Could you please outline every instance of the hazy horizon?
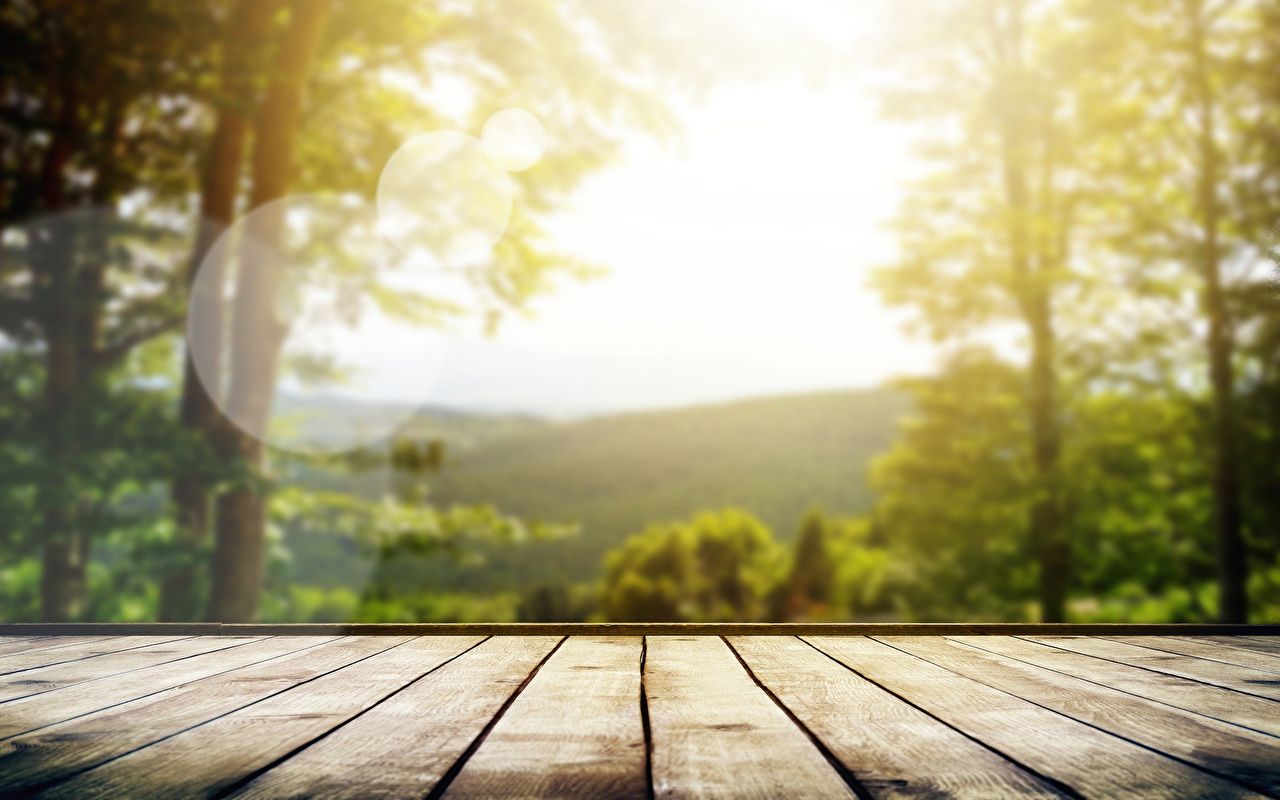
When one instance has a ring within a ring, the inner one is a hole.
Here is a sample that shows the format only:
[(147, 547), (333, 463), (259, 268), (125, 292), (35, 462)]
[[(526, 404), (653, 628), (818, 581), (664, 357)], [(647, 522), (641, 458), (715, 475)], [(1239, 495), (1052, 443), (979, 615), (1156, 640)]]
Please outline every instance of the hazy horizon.
[(379, 405), (418, 411), (430, 410), (474, 416), (521, 416), (556, 422), (570, 422), (609, 416), (652, 413), (800, 397), (830, 394), (854, 394), (887, 391), (892, 388), (886, 383), (879, 384), (822, 386), (777, 392), (751, 392), (729, 396), (700, 398), (688, 402), (648, 405), (591, 405), (584, 403), (570, 403), (561, 408), (535, 408), (510, 405), (478, 403), (458, 404), (435, 402), (423, 403), (405, 399), (367, 397), (335, 391), (300, 393), (281, 392), (277, 398), (287, 403), (318, 404), (332, 402), (374, 406)]
[[(887, 308), (866, 281), (874, 266), (892, 262), (897, 250), (885, 223), (911, 170), (901, 129), (879, 118), (869, 89), (856, 76), (819, 87), (795, 78), (726, 88), (681, 108), (682, 136), (672, 145), (633, 136), (618, 161), (587, 181), (548, 222), (550, 239), (559, 250), (603, 267), (606, 274), (585, 280), (560, 279), (555, 291), (533, 300), (528, 315), (508, 314), (492, 337), (473, 325), (451, 331), (374, 329), (335, 343), (337, 353), (357, 371), (359, 396), (431, 405), (516, 408), (546, 415), (579, 415), (607, 410), (672, 407), (739, 397), (879, 384), (898, 374), (927, 372), (933, 365), (933, 349), (903, 332), (904, 313)], [(854, 150), (845, 143), (870, 139), (878, 146)]]

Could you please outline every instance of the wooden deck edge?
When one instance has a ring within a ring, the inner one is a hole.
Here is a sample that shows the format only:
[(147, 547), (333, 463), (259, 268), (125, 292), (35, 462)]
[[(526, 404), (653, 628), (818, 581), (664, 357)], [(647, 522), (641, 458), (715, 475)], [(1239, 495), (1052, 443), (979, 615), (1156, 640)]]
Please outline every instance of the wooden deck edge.
[(378, 623), (232, 624), (224, 623), (0, 623), (0, 636), (73, 635), (508, 635), (922, 635), (1078, 635), (1101, 636), (1126, 635), (1280, 635), (1280, 624), (1239, 625), (1235, 624), (1065, 624), (1009, 623), (457, 623)]

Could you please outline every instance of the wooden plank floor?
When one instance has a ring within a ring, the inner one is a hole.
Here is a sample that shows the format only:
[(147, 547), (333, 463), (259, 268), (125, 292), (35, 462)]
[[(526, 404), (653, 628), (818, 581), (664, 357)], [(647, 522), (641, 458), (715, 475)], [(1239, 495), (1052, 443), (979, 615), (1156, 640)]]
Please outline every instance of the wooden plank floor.
[(0, 636), (0, 797), (635, 797), (1280, 797), (1280, 636), (893, 635), (126, 635)]

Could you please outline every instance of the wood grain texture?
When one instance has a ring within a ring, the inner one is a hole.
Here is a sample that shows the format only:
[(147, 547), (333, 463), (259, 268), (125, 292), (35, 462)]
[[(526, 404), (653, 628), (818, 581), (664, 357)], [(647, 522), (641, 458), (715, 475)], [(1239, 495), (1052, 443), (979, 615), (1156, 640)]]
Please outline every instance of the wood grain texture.
[(559, 637), (492, 638), (388, 697), (368, 711), (249, 782), (234, 793), (233, 797), (421, 798), (429, 794), (503, 706), (560, 641)]
[(733, 637), (729, 640), (759, 680), (828, 747), (873, 798), (963, 797), (1062, 797), (1060, 791), (874, 684), (796, 638)]
[[(404, 642), (407, 638), (369, 637), (318, 641), (310, 647), (161, 692), (0, 742), (0, 772), (6, 792), (32, 791), (138, 749), (232, 711), (250, 705), (321, 674)], [(122, 794), (133, 793), (140, 785), (123, 787)], [(113, 763), (128, 763), (128, 758)]]
[(184, 658), (235, 644), (230, 640), (163, 637), (123, 637), (112, 641), (128, 643), (129, 648), (88, 659), (71, 661), (27, 670), (0, 677), (0, 702), (65, 688), (86, 681), (95, 680)]
[(700, 798), (853, 797), (853, 792), (816, 746), (752, 680), (723, 640), (713, 637), (648, 637), (645, 675), (652, 744), (652, 771), (655, 796)]
[(1273, 701), (1170, 675), (1150, 671), (1051, 647), (1034, 641), (1011, 637), (951, 637), (956, 641), (990, 652), (1087, 680), (1176, 707), (1267, 733), (1273, 736), (1280, 736), (1280, 707)]
[(291, 682), (287, 689), (82, 774), (42, 795), (51, 798), (90, 798), (127, 796), (132, 798), (213, 797), (293, 751), (315, 740), (480, 641), (457, 637), (430, 639), (396, 639), (384, 637), (359, 637), (308, 651), (302, 660), (291, 658), (270, 674), (254, 676), (241, 669), (230, 677), (243, 676), (256, 688), (259, 680)]
[(1266, 654), (1280, 654), (1280, 637), (1244, 635), (1196, 635), (1197, 639), (1218, 643), (1229, 647), (1250, 650)]
[(812, 640), (815, 645), (861, 675), (885, 687), (1007, 757), (1086, 796), (1160, 798), (1261, 796), (1235, 783), (1207, 773), (944, 668), (878, 641), (859, 637), (820, 637)]
[(1280, 676), (1246, 667), (1169, 653), (1121, 641), (1095, 637), (1045, 637), (1037, 636), (1032, 639), (1058, 647), (1163, 673), (1178, 676), (1275, 700), (1280, 700)]
[[(446, 636), (330, 635), (234, 636), (218, 625), (219, 634), (193, 638), (166, 626), (156, 639), (40, 637), (0, 639), (0, 663), (33, 665), (0, 679), (24, 695), (0, 701), (0, 796), (103, 797), (607, 797), (954, 796), (1227, 797), (1280, 796), (1280, 702), (1256, 693), (1280, 675), (1271, 669), (1280, 640), (1265, 636), (1076, 638), (977, 636), (951, 625), (949, 638), (908, 635), (882, 637), (693, 636), (601, 637)], [(1247, 679), (1250, 693), (1228, 685)]]
[(31, 636), (27, 637), (13, 636), (0, 636), (0, 656), (22, 653), (31, 653), (75, 645), (85, 642), (104, 641), (115, 637), (91, 636)]
[(83, 637), (79, 640), (56, 648), (26, 650), (0, 657), (0, 675), (6, 675), (65, 663), (148, 646), (154, 644), (180, 640), (187, 637)]
[(1280, 674), (1280, 652), (1270, 653), (1228, 646), (1221, 643), (1197, 638), (1185, 637), (1116, 637), (1116, 640), (1170, 653), (1195, 657), (1273, 673)]
[(560, 647), (513, 703), (450, 785), (446, 798), (574, 798), (585, 797), (644, 798), (647, 792), (645, 737), (641, 715), (641, 639), (634, 637), (573, 637)]
[(882, 641), (958, 673), (1070, 717), (1229, 778), (1257, 791), (1273, 794), (1280, 793), (1280, 739), (1155, 702), (945, 639), (928, 637), (885, 637)]
[(202, 679), (305, 648), (334, 637), (229, 638), (211, 637), (202, 641), (208, 645), (208, 649), (192, 657), (160, 664), (117, 675), (87, 680), (68, 687), (0, 704), (0, 739), (27, 732)]

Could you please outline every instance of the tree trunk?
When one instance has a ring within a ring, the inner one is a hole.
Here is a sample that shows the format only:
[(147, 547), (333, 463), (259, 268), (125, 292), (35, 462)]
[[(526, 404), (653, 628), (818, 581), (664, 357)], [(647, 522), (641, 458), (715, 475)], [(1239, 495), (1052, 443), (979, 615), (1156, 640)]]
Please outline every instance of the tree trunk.
[[(263, 101), (255, 118), (250, 207), (254, 209), (284, 196), (291, 180), (294, 148), (301, 117), (303, 93), (313, 66), (320, 35), (329, 12), (329, 0), (295, 0), (290, 4), (291, 16)], [(274, 301), (280, 280), (279, 265), (252, 260), (247, 249), (237, 282), (234, 304), (228, 407), (232, 417), (252, 420), (264, 426), (270, 412), (285, 325), (275, 317)], [(237, 484), (218, 499), (213, 581), (207, 617), (214, 621), (242, 621), (254, 618), (261, 593), (264, 568), (265, 497), (261, 479)], [(217, 432), (220, 453), (241, 460), (254, 480), (262, 476), (264, 446), (258, 439), (230, 425), (222, 425)], [(251, 222), (248, 234), (269, 249), (281, 239), (282, 214), (258, 214)]]
[(1033, 463), (1038, 491), (1030, 511), (1030, 535), (1038, 550), (1041, 622), (1064, 622), (1066, 618), (1066, 598), (1070, 575), (1070, 549), (1063, 532), (1057, 484), (1060, 438), (1057, 416), (1055, 357), (1055, 340), (1047, 291), (1041, 289), (1032, 303), (1033, 312), (1028, 319), (1032, 332), (1032, 346), (1029, 393)]
[(1188, 0), (1191, 33), (1192, 79), (1199, 115), (1197, 198), (1202, 239), (1199, 251), (1199, 271), (1203, 280), (1202, 301), (1208, 324), (1207, 349), (1212, 398), (1211, 431), (1213, 513), (1219, 578), (1219, 611), (1222, 622), (1248, 622), (1247, 580), (1247, 553), (1242, 531), (1240, 486), (1232, 358), (1233, 346), (1229, 315), (1224, 296), (1220, 271), (1221, 254), (1219, 244), (1220, 207), (1217, 195), (1220, 171), (1216, 139), (1216, 111), (1214, 93), (1209, 81), (1204, 7), (1200, 0)]
[[(45, 382), (44, 403), (47, 476), (40, 482), (39, 497), (44, 545), (41, 576), (41, 615), (46, 622), (63, 622), (77, 619), (85, 608), (87, 594), (85, 558), (89, 549), (84, 534), (75, 528), (68, 476), (74, 456), (74, 437), (69, 429), (79, 374), (77, 346), (72, 242), (61, 241), (40, 242), (39, 267), (33, 276), (41, 301), (42, 330), (45, 341)], [(41, 168), (41, 203), (46, 212), (57, 212), (65, 206), (64, 174), (73, 153), (71, 131), (76, 121), (77, 99), (69, 83), (60, 90), (60, 128), (48, 147)]]
[[(248, 126), (248, 110), (251, 106), (254, 52), (264, 41), (277, 4), (268, 0), (241, 0), (230, 20), (225, 41), (221, 78), (222, 99), (202, 178), (198, 228), (188, 270), (188, 279), (191, 286), (211, 245), (233, 219)], [(178, 540), (187, 559), (166, 574), (161, 584), (157, 616), (163, 621), (185, 621), (199, 618), (201, 598), (198, 589), (198, 573), (193, 558), (209, 538), (212, 482), (207, 470), (193, 469), (176, 476), (171, 488)], [(213, 291), (191, 292), (188, 312), (204, 334), (199, 342), (187, 341), (180, 410), (182, 424), (212, 445), (216, 426), (226, 423), (194, 367), (193, 347), (209, 348), (199, 354), (208, 384), (215, 387), (221, 384), (221, 349), (224, 311), (221, 293), (223, 265), (211, 264), (205, 268), (218, 274), (202, 286)]]
[(41, 588), (42, 618), (47, 622), (64, 622), (78, 620), (84, 613), (88, 595), (87, 574), (90, 541), (86, 535), (79, 534), (46, 541), (44, 546)]
[[(1035, 491), (1028, 516), (1028, 536), (1038, 561), (1041, 622), (1064, 622), (1070, 565), (1070, 549), (1063, 532), (1058, 491), (1060, 436), (1057, 414), (1056, 340), (1053, 322), (1049, 268), (1056, 260), (1046, 247), (1032, 247), (1044, 237), (1034, 235), (1036, 214), (1047, 215), (1049, 208), (1033, 208), (1029, 174), (1032, 162), (1030, 106), (1033, 98), (1027, 96), (1026, 70), (1022, 62), (1023, 37), (1022, 22), (1023, 4), (1016, 1), (1009, 3), (1006, 35), (998, 50), (1005, 54), (1000, 131), (1001, 165), (1007, 211), (1007, 230), (1013, 291), (1030, 336), (1028, 376), (1028, 412)], [(1044, 194), (1048, 197), (1051, 171), (1046, 168)]]

